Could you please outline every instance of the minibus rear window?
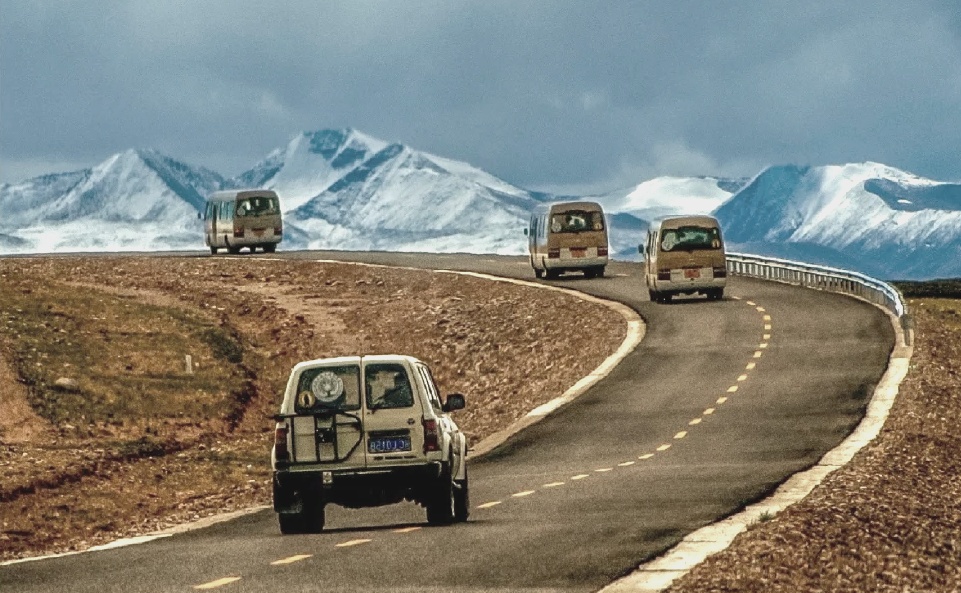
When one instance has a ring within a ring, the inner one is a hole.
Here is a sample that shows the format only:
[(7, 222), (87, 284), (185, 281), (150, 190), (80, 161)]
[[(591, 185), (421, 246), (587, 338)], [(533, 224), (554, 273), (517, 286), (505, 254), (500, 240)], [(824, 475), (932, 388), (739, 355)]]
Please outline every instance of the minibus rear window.
[(722, 246), (719, 229), (714, 227), (684, 226), (676, 229), (663, 230), (661, 234), (661, 250), (666, 251), (680, 251), (713, 250), (720, 249)]
[(237, 203), (237, 212), (238, 216), (259, 216), (264, 215), (279, 214), (279, 208), (277, 199), (273, 197), (262, 196), (252, 197), (239, 199)]
[(556, 213), (552, 216), (551, 223), (551, 231), (555, 233), (574, 233), (590, 231), (600, 231), (604, 230), (603, 212), (598, 211), (574, 210), (570, 210), (562, 213)]

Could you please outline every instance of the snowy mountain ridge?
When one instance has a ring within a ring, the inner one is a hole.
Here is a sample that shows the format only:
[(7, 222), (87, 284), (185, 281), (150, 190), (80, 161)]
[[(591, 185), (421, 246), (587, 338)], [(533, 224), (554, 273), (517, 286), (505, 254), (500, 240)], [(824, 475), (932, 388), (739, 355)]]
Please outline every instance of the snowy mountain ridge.
[[(263, 187), (277, 190), (283, 202), (287, 235), (281, 249), (321, 248), (522, 254), (527, 251), (523, 232), (530, 210), (538, 203), (560, 198), (520, 188), (469, 164), (378, 139), (351, 129), (301, 132), (245, 172), (229, 180), (205, 168), (192, 166), (152, 150), (126, 150), (87, 170), (41, 176), (15, 184), (0, 185), (0, 253), (203, 249), (201, 222), (196, 218), (206, 195), (220, 188)], [(714, 213), (722, 222), (729, 249), (796, 259), (857, 270), (888, 279), (961, 275), (961, 185), (925, 179), (883, 164), (869, 162), (815, 167), (790, 165), (769, 166), (751, 179), (660, 177), (612, 192), (576, 198), (600, 201), (609, 215), (612, 252), (620, 259), (633, 259), (648, 221), (669, 214)]]

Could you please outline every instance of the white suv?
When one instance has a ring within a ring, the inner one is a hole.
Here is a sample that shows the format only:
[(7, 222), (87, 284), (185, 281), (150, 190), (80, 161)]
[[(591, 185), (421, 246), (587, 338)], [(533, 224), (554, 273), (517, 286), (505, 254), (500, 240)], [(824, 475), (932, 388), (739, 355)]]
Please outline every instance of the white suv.
[(469, 489), (466, 463), (467, 439), (448, 414), (465, 406), (464, 396), (452, 393), (443, 404), (428, 366), (412, 356), (382, 355), (322, 359), (298, 363), (292, 370), (277, 420), (272, 456), (274, 509), (278, 514), (282, 534), (319, 532), (324, 528), (326, 504), (332, 503), (351, 508), (379, 506), (409, 500), (425, 506), (429, 524), (447, 524), (467, 519), (469, 512)]

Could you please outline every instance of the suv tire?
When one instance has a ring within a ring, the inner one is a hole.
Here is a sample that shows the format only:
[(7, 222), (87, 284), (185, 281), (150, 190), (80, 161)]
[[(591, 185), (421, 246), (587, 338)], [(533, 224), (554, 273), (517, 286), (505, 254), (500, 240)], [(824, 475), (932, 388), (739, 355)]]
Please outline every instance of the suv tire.
[(438, 478), (426, 507), (428, 523), (432, 525), (446, 525), (454, 522), (456, 514), (456, 489), (449, 465), (445, 464), (441, 474)]
[(325, 525), (325, 509), (323, 505), (317, 505), (312, 508), (305, 508), (301, 513), (285, 514), (278, 514), (281, 533), (286, 534), (321, 533)]
[(469, 497), (469, 482), (466, 467), (464, 479), (455, 483), (454, 498), (454, 520), (458, 522), (463, 522), (467, 520), (469, 516), (469, 510), (470, 506)]

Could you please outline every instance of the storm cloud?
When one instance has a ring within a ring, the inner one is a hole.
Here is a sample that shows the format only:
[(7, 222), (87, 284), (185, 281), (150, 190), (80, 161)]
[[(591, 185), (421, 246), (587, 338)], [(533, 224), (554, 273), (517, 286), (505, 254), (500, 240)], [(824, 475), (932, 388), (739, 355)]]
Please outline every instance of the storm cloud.
[(704, 2), (351, 1), (266, 3), (243, 0), (168, 1), (4, 2), (0, 5), (0, 182), (13, 182), (38, 174), (88, 167), (126, 148), (151, 148), (229, 176), (242, 172), (301, 130), (352, 127), (379, 138), (470, 163), (522, 187), (560, 191), (610, 190), (663, 174), (751, 176), (770, 163), (819, 164), (878, 161), (938, 180), (961, 180), (961, 7), (954, 1), (903, 0)]

